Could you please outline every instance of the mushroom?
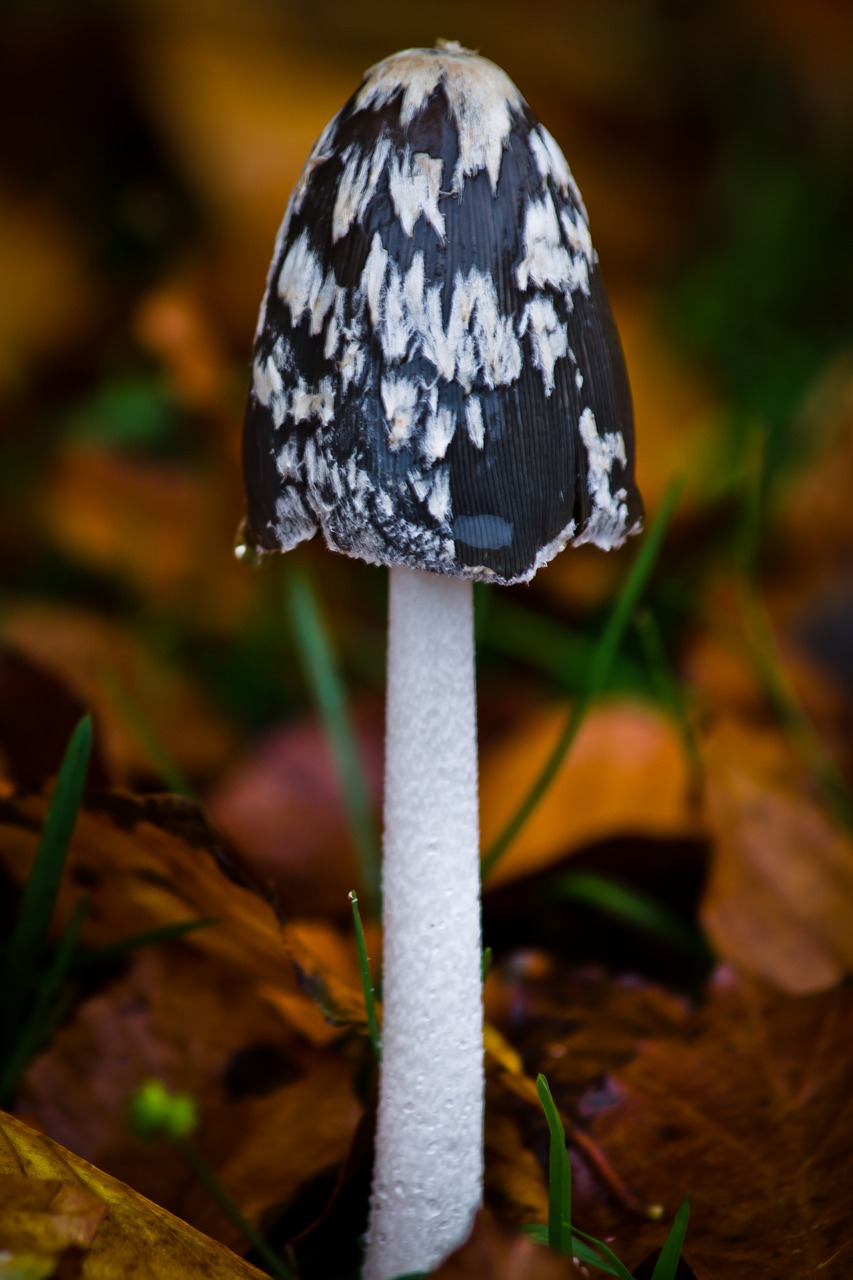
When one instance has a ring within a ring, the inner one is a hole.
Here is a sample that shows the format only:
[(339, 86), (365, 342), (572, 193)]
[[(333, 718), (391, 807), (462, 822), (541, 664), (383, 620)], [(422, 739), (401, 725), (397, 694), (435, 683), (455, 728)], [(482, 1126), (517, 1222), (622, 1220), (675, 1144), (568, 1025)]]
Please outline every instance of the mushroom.
[(372, 1280), (428, 1269), (464, 1238), (482, 1196), (483, 1053), (472, 581), (524, 583), (569, 543), (615, 548), (640, 527), (641, 503), (634, 485), (632, 409), (623, 357), (591, 244), (586, 211), (562, 152), (501, 68), (453, 42), (406, 50), (375, 65), (314, 145), (290, 200), (276, 243), (256, 334), (243, 440), (247, 509), (243, 548), (286, 551), (321, 530), (329, 548), (390, 569), (383, 899), (383, 1033), (376, 1157), (365, 1275)]

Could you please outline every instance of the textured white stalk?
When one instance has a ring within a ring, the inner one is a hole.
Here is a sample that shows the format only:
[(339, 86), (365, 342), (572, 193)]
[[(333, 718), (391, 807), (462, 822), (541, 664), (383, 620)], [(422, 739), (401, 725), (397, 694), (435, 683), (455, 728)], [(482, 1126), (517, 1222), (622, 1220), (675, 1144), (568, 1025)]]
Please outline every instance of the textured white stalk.
[(365, 1280), (381, 1280), (430, 1268), (464, 1239), (482, 1195), (484, 1099), (476, 732), (472, 599), (471, 582), (400, 567), (390, 571), (383, 901), (384, 952), (382, 1057), (375, 1166)]

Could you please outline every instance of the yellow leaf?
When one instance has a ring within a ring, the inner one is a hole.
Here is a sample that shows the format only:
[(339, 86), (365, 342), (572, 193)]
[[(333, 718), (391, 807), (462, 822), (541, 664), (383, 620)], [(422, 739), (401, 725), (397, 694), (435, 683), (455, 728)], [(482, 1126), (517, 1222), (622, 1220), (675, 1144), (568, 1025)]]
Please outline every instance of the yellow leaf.
[[(84, 1252), (79, 1274), (82, 1280), (163, 1280), (260, 1280), (263, 1274), (225, 1248), (10, 1115), (0, 1114), (0, 1248), (20, 1255), (12, 1274), (32, 1280), (52, 1273), (39, 1268), (43, 1260), (71, 1246)], [(22, 1246), (13, 1243), (17, 1231)], [(12, 1189), (9, 1197), (2, 1193), (5, 1187)]]
[[(676, 838), (696, 834), (697, 824), (690, 803), (690, 774), (678, 731), (671, 721), (650, 707), (628, 702), (598, 705), (589, 712), (554, 782), (488, 881), (491, 886), (537, 871), (594, 842), (621, 834)], [(536, 712), (502, 745), (486, 756), (481, 777), (481, 816), (483, 847), (487, 849), (520, 804), (556, 744), (566, 716), (565, 708)]]
[(787, 992), (799, 995), (828, 990), (853, 971), (853, 839), (833, 821), (811, 793), (807, 775), (782, 733), (731, 721), (718, 723), (705, 748), (709, 819), (714, 837), (714, 860), (701, 911), (702, 921), (719, 955)]

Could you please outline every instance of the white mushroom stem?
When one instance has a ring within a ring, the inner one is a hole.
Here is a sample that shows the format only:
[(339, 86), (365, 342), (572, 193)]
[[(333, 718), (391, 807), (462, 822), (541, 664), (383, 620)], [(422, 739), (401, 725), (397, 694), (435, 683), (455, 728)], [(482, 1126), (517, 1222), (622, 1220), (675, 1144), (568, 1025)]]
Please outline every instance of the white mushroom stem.
[(365, 1280), (381, 1280), (431, 1268), (465, 1238), (482, 1197), (484, 1076), (483, 1065), (477, 763), (472, 593), (471, 582), (401, 567), (390, 570), (383, 882), (383, 1025), (377, 1138)]

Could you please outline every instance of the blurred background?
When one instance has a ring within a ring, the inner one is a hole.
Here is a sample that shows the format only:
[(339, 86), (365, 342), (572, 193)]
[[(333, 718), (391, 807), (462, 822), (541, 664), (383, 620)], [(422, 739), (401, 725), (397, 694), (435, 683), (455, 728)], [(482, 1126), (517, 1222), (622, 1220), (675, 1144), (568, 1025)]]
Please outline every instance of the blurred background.
[[(347, 819), (284, 601), (290, 564), (309, 575), (354, 715), (374, 803), (381, 787), (385, 574), (310, 545), (251, 570), (233, 558), (241, 507), (240, 436), (252, 335), (276, 228), (310, 145), (371, 64), (398, 48), (454, 38), (502, 64), (564, 149), (581, 189), (627, 356), (636, 409), (640, 485), (651, 518), (675, 476), (685, 484), (649, 594), (655, 636), (629, 635), (611, 680), (610, 702), (589, 730), (585, 772), (516, 850), (516, 875), (630, 830), (632, 856), (609, 850), (625, 872), (677, 883), (671, 848), (694, 849), (687, 891), (701, 881), (706, 836), (691, 773), (695, 734), (761, 700), (737, 605), (739, 584), (758, 581), (791, 674), (840, 770), (849, 769), (853, 634), (853, 234), (853, 9), (843, 0), (548, 0), (354, 5), (335, 0), (296, 5), (283, 0), (23, 1), (6, 5), (0, 52), (0, 394), (2, 401), (0, 484), (0, 758), (6, 788), (35, 785), (53, 773), (76, 718), (92, 705), (98, 734), (93, 783), (141, 791), (180, 790), (203, 797), (238, 851), (277, 878), (286, 910), (345, 913), (356, 866)], [(484, 836), (494, 837), (554, 733), (556, 708), (583, 688), (603, 618), (639, 547), (608, 556), (588, 548), (564, 555), (530, 586), (477, 594)], [(494, 938), (523, 928), (503, 918), (495, 896)], [(637, 859), (637, 840), (671, 842)]]

